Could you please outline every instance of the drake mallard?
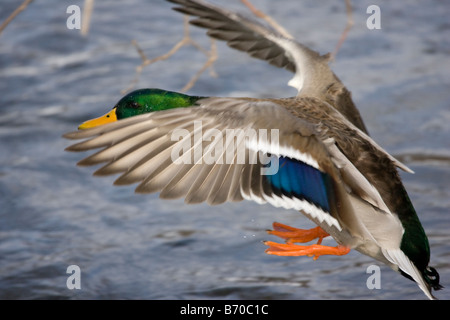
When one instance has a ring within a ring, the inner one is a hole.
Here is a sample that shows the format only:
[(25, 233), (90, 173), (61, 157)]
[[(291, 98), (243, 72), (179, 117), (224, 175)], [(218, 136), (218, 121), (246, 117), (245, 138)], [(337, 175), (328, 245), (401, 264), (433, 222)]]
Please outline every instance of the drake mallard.
[[(266, 242), (268, 255), (299, 256), (344, 255), (353, 249), (384, 263), (416, 283), (430, 299), (434, 298), (430, 289), (441, 289), (438, 272), (429, 266), (430, 254), (428, 239), (399, 176), (398, 169), (413, 172), (379, 146), (369, 135), (350, 93), (329, 67), (329, 55), (322, 55), (264, 25), (243, 16), (198, 0), (168, 0), (179, 5), (175, 10), (197, 17), (191, 24), (209, 29), (208, 36), (227, 41), (228, 45), (281, 68), (294, 72), (294, 76), (288, 84), (299, 90), (296, 97), (272, 99), (206, 97), (194, 96), (157, 89), (142, 89), (126, 94), (106, 116), (83, 123), (76, 132), (66, 134), (65, 138), (85, 140), (66, 148), (71, 151), (101, 150), (79, 162), (80, 166), (107, 163), (95, 172), (96, 175), (121, 174), (114, 184), (121, 185), (139, 183), (135, 192), (146, 193), (159, 192), (161, 198), (170, 199), (183, 197), (187, 203), (205, 202), (214, 205), (230, 201), (250, 200), (288, 209), (298, 210), (318, 226), (312, 230), (302, 230), (275, 222), (271, 234), (286, 239), (285, 243)], [(335, 247), (321, 245), (322, 238), (332, 236), (337, 243)], [(317, 244), (299, 246), (296, 242), (305, 243), (318, 238)]]

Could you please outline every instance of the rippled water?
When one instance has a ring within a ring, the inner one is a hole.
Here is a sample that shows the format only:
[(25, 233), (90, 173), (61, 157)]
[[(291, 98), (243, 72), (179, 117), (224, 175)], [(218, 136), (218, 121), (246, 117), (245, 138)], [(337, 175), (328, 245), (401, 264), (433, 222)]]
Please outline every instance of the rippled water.
[[(322, 257), (316, 261), (308, 258), (285, 258), (265, 255), (262, 240), (272, 239), (265, 232), (275, 220), (306, 229), (313, 225), (298, 213), (246, 202), (210, 207), (206, 205), (187, 206), (181, 201), (162, 201), (155, 195), (135, 195), (131, 187), (112, 187), (113, 178), (91, 178), (92, 168), (79, 168), (74, 165), (83, 155), (63, 152), (69, 142), (60, 138), (63, 133), (74, 130), (80, 122), (109, 110), (133, 80), (140, 58), (131, 41), (135, 38), (149, 58), (165, 53), (181, 38), (183, 17), (162, 0), (96, 1), (89, 35), (85, 37), (66, 27), (66, 8), (72, 4), (83, 5), (82, 1), (53, 1), (34, 2), (12, 22), (0, 37), (0, 298), (5, 299), (294, 299), (425, 299), (416, 285), (381, 265), (381, 290), (369, 290), (366, 285), (368, 267), (376, 262), (354, 251), (343, 257)], [(443, 285), (448, 287), (450, 274), (449, 198), (450, 162), (449, 21), (450, 5), (438, 0), (425, 4), (417, 0), (405, 5), (381, 2), (381, 30), (368, 30), (366, 9), (373, 1), (359, 1), (354, 6), (354, 25), (332, 67), (350, 89), (372, 135), (381, 145), (412, 168), (415, 175), (403, 174), (404, 181), (429, 237), (432, 251), (431, 264), (439, 270)], [(215, 65), (217, 79), (204, 74), (188, 93), (219, 96), (289, 96), (295, 94), (286, 84), (291, 75), (219, 44), (219, 59)], [(254, 4), (280, 21), (300, 40), (323, 53), (334, 50), (346, 22), (344, 1), (323, 1), (253, 0)], [(186, 46), (169, 60), (144, 68), (137, 86), (180, 90), (205, 62), (204, 54)], [(81, 290), (69, 290), (66, 285), (68, 265), (78, 265), (81, 271)], [(17, 7), (17, 1), (3, 0), (0, 10), (1, 22)], [(202, 30), (192, 29), (194, 39), (207, 49), (209, 42)], [(448, 300), (450, 293), (445, 289), (435, 294), (439, 298)], [(226, 1), (227, 5), (238, 7), (238, 2)]]

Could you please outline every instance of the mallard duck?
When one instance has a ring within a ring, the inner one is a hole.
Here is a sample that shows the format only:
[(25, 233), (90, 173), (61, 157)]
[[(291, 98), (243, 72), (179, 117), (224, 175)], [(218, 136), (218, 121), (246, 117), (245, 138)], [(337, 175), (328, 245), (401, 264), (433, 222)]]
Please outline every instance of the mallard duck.
[[(190, 23), (209, 29), (208, 36), (227, 41), (228, 45), (281, 68), (294, 72), (294, 76), (288, 84), (298, 90), (296, 97), (272, 99), (208, 97), (194, 96), (157, 89), (140, 89), (126, 95), (104, 116), (81, 124), (78, 131), (65, 134), (66, 139), (84, 139), (66, 149), (72, 151), (101, 150), (80, 161), (79, 165), (106, 164), (94, 173), (100, 175), (121, 174), (115, 182), (116, 186), (138, 183), (136, 193), (158, 193), (164, 199), (184, 198), (186, 203), (207, 203), (215, 205), (229, 201), (251, 200), (261, 204), (268, 203), (276, 207), (298, 210), (318, 226), (310, 230), (302, 230), (276, 222), (269, 233), (284, 239), (284, 243), (266, 242), (268, 254), (284, 256), (311, 256), (315, 259), (322, 255), (344, 255), (353, 249), (384, 263), (418, 284), (428, 298), (433, 299), (431, 289), (440, 290), (438, 271), (429, 266), (430, 254), (428, 239), (399, 176), (398, 169), (413, 172), (377, 144), (369, 135), (360, 114), (352, 101), (351, 94), (329, 67), (330, 55), (321, 55), (291, 38), (286, 38), (271, 28), (243, 16), (198, 0), (168, 0), (179, 5), (175, 10), (198, 17)], [(326, 246), (321, 244), (323, 237), (333, 237), (338, 246)], [(294, 244), (309, 242), (316, 239), (318, 243), (307, 245)]]

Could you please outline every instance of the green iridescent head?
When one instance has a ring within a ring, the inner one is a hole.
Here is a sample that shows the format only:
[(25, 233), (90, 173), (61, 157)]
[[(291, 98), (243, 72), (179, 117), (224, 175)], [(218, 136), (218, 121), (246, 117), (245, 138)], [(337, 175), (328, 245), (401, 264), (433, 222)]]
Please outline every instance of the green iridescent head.
[(90, 120), (79, 126), (79, 129), (85, 129), (93, 127), (122, 119), (147, 113), (156, 111), (160, 111), (174, 108), (187, 107), (191, 106), (202, 97), (195, 96), (191, 96), (175, 92), (158, 89), (140, 89), (127, 94), (121, 99), (119, 101), (110, 112), (98, 118)]

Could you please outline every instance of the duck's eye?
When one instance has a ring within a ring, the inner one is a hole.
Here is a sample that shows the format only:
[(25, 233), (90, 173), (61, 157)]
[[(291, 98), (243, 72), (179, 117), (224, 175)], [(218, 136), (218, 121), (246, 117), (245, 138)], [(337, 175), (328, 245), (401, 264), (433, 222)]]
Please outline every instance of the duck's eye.
[(136, 102), (130, 102), (128, 105), (128, 107), (135, 109), (139, 108), (140, 107), (138, 103)]

